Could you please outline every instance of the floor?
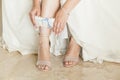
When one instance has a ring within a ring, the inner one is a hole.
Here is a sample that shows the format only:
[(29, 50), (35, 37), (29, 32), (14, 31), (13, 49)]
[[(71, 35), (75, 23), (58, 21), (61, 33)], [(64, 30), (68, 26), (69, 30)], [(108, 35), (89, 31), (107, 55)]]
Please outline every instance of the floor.
[(37, 55), (29, 55), (23, 56), (21, 55), (17, 52), (8, 53), (7, 50), (0, 48), (0, 80), (43, 80), (41, 79), (48, 80), (120, 80), (120, 64), (104, 62), (103, 64), (96, 64), (88, 62), (84, 62), (82, 61), (76, 66), (72, 68), (64, 68), (62, 64), (62, 62), (63, 56), (60, 56), (56, 57), (51, 55), (52, 59), (52, 70), (47, 72), (42, 72), (37, 69), (35, 65), (36, 61)]
[(1, 19), (2, 15), (1, 11), (2, 5), (1, 4), (2, 0), (0, 0), (0, 35), (1, 37), (2, 25), (2, 17)]
[[(36, 61), (37, 57), (37, 55), (29, 55), (23, 56), (19, 54), (21, 53), (15, 52), (10, 53), (5, 50), (1, 48), (0, 49), (0, 80), (44, 80), (42, 79), (47, 80), (120, 80), (120, 64), (105, 62), (102, 64), (97, 64), (88, 62), (84, 62), (82, 61), (76, 66), (72, 68), (64, 68), (62, 64), (62, 62), (63, 56), (60, 56), (56, 57), (51, 55), (52, 59), (52, 70), (47, 72), (42, 72), (38, 70), (35, 66)], [(1, 32), (1, 17), (1, 13), (0, 13), (0, 34)], [(1, 8), (0, 6), (0, 12), (1, 12)], [(1, 2), (1, 0), (0, 0), (0, 4)]]

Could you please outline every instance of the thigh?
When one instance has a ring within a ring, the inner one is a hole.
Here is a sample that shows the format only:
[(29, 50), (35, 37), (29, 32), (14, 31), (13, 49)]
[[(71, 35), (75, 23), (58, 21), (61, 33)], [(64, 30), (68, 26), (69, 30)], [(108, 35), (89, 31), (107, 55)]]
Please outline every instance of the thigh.
[(42, 7), (41, 16), (43, 17), (52, 18), (50, 17), (55, 17), (55, 15), (58, 10), (60, 5), (60, 1), (58, 0), (42, 0)]

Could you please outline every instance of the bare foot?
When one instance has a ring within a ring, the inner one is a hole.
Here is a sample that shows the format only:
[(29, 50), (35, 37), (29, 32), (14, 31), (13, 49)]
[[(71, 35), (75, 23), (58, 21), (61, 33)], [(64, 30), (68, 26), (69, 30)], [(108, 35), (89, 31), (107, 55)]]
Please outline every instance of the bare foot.
[(81, 48), (75, 41), (73, 38), (74, 37), (71, 37), (70, 42), (68, 46), (68, 48), (64, 58), (63, 65), (66, 67), (70, 67), (74, 66), (78, 64), (80, 58), (79, 57), (80, 52)]

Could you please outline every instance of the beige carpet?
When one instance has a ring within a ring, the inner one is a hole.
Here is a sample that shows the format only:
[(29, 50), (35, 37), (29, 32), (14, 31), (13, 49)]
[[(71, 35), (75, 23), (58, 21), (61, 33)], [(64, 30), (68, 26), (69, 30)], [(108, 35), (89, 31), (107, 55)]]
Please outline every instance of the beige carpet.
[(0, 80), (120, 80), (120, 64), (110, 63), (105, 62), (102, 64), (95, 64), (88, 62), (82, 62), (81, 60), (80, 64), (72, 68), (64, 68), (62, 64), (62, 56), (56, 57), (52, 56), (52, 67), (53, 67), (51, 71), (46, 72), (42, 72), (38, 70), (35, 66), (37, 55), (29, 55), (23, 56), (16, 52), (8, 53), (7, 51), (0, 48)]
[(2, 15), (1, 8), (2, 8), (1, 1), (3, 0), (0, 0), (0, 35), (1, 37), (2, 25), (2, 17), (1, 19)]
[[(62, 64), (62, 56), (56, 57), (52, 56), (52, 67), (53, 67), (51, 71), (47, 72), (40, 72), (35, 66), (36, 61), (37, 57), (37, 55), (29, 55), (23, 56), (21, 55), (17, 52), (8, 53), (7, 51), (1, 48), (0, 49), (0, 80), (120, 80), (120, 64), (110, 63), (104, 62), (106, 63), (100, 64), (95, 64), (88, 62), (82, 62), (81, 60), (80, 64), (72, 68), (64, 68)], [(0, 14), (0, 34), (1, 32), (1, 12)], [(1, 6), (0, 8), (1, 10)], [(1, 3), (1, 0), (0, 1)]]

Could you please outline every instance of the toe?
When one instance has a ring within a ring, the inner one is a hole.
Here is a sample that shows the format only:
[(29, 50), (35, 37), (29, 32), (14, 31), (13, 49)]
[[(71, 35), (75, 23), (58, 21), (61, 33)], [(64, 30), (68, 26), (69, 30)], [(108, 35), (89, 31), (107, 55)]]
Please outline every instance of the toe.
[(44, 70), (44, 65), (43, 66), (42, 64), (41, 69)]
[(69, 61), (65, 61), (64, 64), (65, 67), (69, 66)]
[(65, 65), (68, 65), (70, 63), (67, 61), (65, 61)]
[(72, 61), (69, 61), (69, 65), (72, 65)]
[(72, 61), (72, 64), (74, 65), (78, 64), (74, 61)]
[(46, 65), (44, 69), (45, 70), (49, 70), (49, 67)]
[(42, 70), (42, 65), (38, 65), (37, 68), (40, 70)]

